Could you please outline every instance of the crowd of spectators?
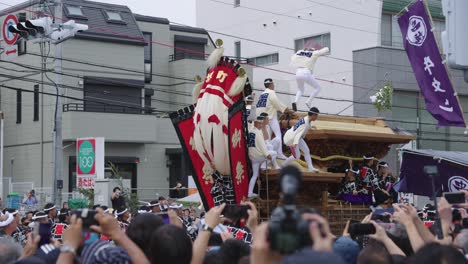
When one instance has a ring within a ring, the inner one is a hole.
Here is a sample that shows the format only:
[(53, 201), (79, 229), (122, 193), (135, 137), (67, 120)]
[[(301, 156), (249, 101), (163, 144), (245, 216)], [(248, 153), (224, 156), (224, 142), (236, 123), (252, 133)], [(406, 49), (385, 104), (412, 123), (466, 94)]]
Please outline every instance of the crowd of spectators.
[[(249, 209), (245, 219), (234, 219), (223, 215), (225, 204), (211, 208), (206, 214), (195, 207), (185, 207), (161, 197), (144, 205), (133, 215), (124, 207), (114, 210), (105, 206), (96, 206), (92, 209), (79, 209), (58, 208), (53, 204), (47, 204), (41, 211), (21, 213), (14, 209), (4, 209), (0, 218), (0, 263), (163, 263), (222, 264), (253, 263), (333, 263), (337, 264), (398, 263), (445, 263), (449, 264), (467, 263), (468, 243), (468, 223), (467, 204), (450, 205), (444, 198), (440, 198), (438, 211), (430, 203), (420, 210), (409, 204), (393, 204), (391, 209), (381, 214), (371, 213), (359, 223), (349, 221), (341, 234), (332, 234), (327, 220), (316, 210), (304, 208), (299, 211), (302, 219), (307, 223), (305, 234), (308, 242), (288, 253), (273, 249), (270, 224), (273, 219), (260, 223), (255, 203), (245, 202)], [(373, 230), (365, 234), (355, 232), (356, 226), (367, 223), (373, 225)], [(44, 233), (43, 226), (49, 227), (50, 236)], [(291, 233), (302, 231), (291, 229)]]

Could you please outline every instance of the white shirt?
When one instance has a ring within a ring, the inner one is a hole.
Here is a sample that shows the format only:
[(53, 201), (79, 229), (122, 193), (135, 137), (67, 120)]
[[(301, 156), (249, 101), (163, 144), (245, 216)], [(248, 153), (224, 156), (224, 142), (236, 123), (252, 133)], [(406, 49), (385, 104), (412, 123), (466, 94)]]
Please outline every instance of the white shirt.
[(318, 57), (325, 55), (330, 52), (328, 47), (324, 47), (324, 48), (314, 51), (310, 51), (300, 50), (294, 54), (291, 58), (291, 64), (294, 66), (302, 68), (306, 68), (310, 70), (312, 74)]
[(263, 112), (267, 113), (270, 120), (274, 118), (277, 119), (277, 111), (283, 112), (287, 108), (284, 104), (280, 102), (276, 95), (275, 91), (268, 88), (266, 88), (262, 94), (260, 96), (258, 101), (256, 105), (256, 115), (258, 116)]
[(304, 137), (312, 126), (312, 122), (310, 121), (309, 120), (309, 116), (305, 116), (305, 117), (296, 122), (294, 126), (289, 129), (285, 134), (283, 140), (285, 145), (290, 146), (298, 144), (300, 139)]
[(254, 159), (258, 159), (265, 158), (269, 155), (265, 140), (262, 131), (255, 127), (251, 127), (253, 128), (249, 131), (249, 138), (248, 145), (249, 155), (252, 160)]

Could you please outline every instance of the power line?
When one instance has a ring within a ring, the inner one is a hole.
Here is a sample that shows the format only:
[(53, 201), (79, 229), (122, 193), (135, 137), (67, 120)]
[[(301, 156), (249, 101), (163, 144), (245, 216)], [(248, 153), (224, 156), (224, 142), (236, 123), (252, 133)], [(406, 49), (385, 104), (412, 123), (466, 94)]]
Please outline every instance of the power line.
[[(387, 121), (403, 123), (418, 124), (431, 125), (433, 126), (438, 124), (432, 123), (414, 122), (410, 121), (400, 120), (386, 119)], [(190, 105), (190, 103), (183, 103), (167, 101), (163, 100), (153, 99), (151, 100), (154, 101), (161, 102), (167, 104), (176, 104), (184, 107)], [(340, 99), (329, 98), (317, 97), (319, 99), (335, 101), (353, 102), (354, 101), (344, 99), (340, 100)], [(68, 88), (84, 92), (84, 89), (82, 88), (65, 85), (61, 85), (62, 88)], [(164, 92), (174, 94), (174, 90), (160, 89), (153, 89), (154, 91), (159, 92)], [(92, 97), (87, 97), (93, 99), (97, 99), (107, 101), (105, 100), (115, 103), (121, 103), (123, 102), (114, 100)], [(31, 79), (25, 79), (27, 78), (21, 80), (23, 81), (35, 83), (38, 83), (38, 81)], [(179, 95), (190, 97), (193, 95), (186, 93), (180, 92)], [(392, 106), (397, 108), (401, 108), (418, 109), (413, 107), (397, 106)], [(357, 104), (366, 104), (370, 105), (373, 103), (363, 102), (354, 102)], [(74, 75), (64, 74), (68, 76), (79, 78), (81, 76)], [(129, 97), (132, 97), (140, 99), (144, 99), (144, 97), (138, 97), (129, 95)], [(280, 92), (279, 91), (276, 93), (282, 94), (286, 94), (291, 95), (290, 93)], [(52, 87), (52, 83), (43, 83)], [(254, 91), (264, 91), (259, 89), (254, 89)], [(119, 82), (114, 82), (114, 84), (122, 84)], [(108, 93), (101, 93), (102, 95), (106, 95)], [(334, 115), (339, 116), (339, 114), (329, 114)], [(109, 81), (112, 82), (112, 80)]]
[[(318, 96), (315, 98), (323, 100), (339, 102), (349, 102), (354, 104), (374, 105), (370, 102), (362, 102), (345, 99), (340, 99), (325, 97)], [(191, 93), (187, 93), (179, 92), (172, 90), (168, 90), (152, 88), (152, 90), (160, 92), (164, 92), (182, 95), (191, 97)], [(84, 76), (76, 75), (75, 74), (59, 73), (52, 71), (53, 73), (71, 77), (80, 78), (84, 78)], [(393, 105), (392, 107), (397, 108), (417, 110), (420, 108), (408, 106)], [(75, 87), (67, 85), (63, 85), (60, 87), (73, 89), (83, 91), (83, 88)], [(122, 83), (118, 81), (106, 80), (103, 84), (109, 83), (121, 85)], [(7, 63), (11, 63), (21, 67), (25, 66), (30, 68), (30, 66), (25, 65), (18, 63), (12, 62), (8, 62), (4, 61)], [(287, 92), (283, 92), (277, 91), (278, 94), (282, 94), (286, 95), (293, 96), (294, 94)], [(176, 104), (186, 106), (186, 104), (176, 102)], [(262, 91), (264, 90), (258, 89), (253, 89), (256, 91)], [(29, 79), (28, 81), (37, 82), (34, 80)], [(175, 102), (167, 102), (167, 104), (171, 104)], [(87, 64), (86, 62), (76, 62), (81, 63)], [(373, 86), (375, 88), (379, 83)], [(144, 99), (144, 97), (139, 97), (140, 99)], [(369, 91), (370, 91), (374, 88), (370, 88)], [(466, 113), (468, 112), (463, 112)]]
[[(303, 18), (302, 17), (292, 16), (288, 15), (260, 9), (249, 7), (244, 6), (239, 4), (238, 8), (242, 8), (255, 11), (264, 13), (268, 13), (274, 15), (286, 17), (303, 21), (315, 22), (314, 23), (337, 27), (350, 30), (368, 33), (375, 34), (380, 34), (377, 32), (370, 31), (362, 29), (361, 29), (345, 26), (335, 24), (321, 21)], [(232, 3), (227, 3), (222, 1), (214, 0), (208, 0), (210, 1), (226, 5), (233, 6)]]
[[(63, 84), (59, 85), (55, 84), (50, 78), (48, 78), (50, 82), (41, 82), (37, 80), (33, 79), (25, 78), (17, 78), (17, 80), (28, 82), (36, 84), (44, 84), (49, 86), (58, 87), (65, 88), (82, 92), (84, 92), (83, 88)], [(141, 107), (141, 105), (131, 104), (125, 102), (114, 100), (89, 96), (86, 96), (86, 98), (94, 99), (98, 99), (100, 101), (94, 101), (92, 102), (107, 101), (119, 104), (125, 103), (125, 106), (132, 105), (136, 107)], [(188, 104), (172, 101), (166, 101), (153, 98), (152, 97), (151, 101), (160, 102), (168, 104), (175, 104), (181, 106), (187, 106)], [(178, 93), (170, 90), (165, 90), (151, 89), (157, 92), (165, 92), (169, 93), (176, 94)], [(93, 91), (94, 94), (107, 95), (113, 92), (101, 92)], [(133, 98), (141, 99), (145, 99), (145, 97), (138, 96), (126, 95), (126, 97)], [(0, 77), (8, 77), (11, 75), (0, 74)], [(71, 76), (66, 74), (62, 74), (66, 76)], [(113, 84), (122, 84), (117, 82)], [(76, 76), (70, 75), (74, 78)], [(187, 95), (185, 94), (179, 94), (182, 95)]]
[(318, 2), (310, 0), (305, 0), (308, 2), (315, 3), (315, 4), (324, 6), (339, 10), (345, 11), (346, 12), (355, 14), (368, 17), (370, 18), (381, 19), (381, 17), (373, 16), (367, 14), (361, 13), (354, 11), (343, 8), (337, 7), (329, 4), (323, 3)]
[[(178, 48), (171, 45), (154, 41), (150, 41), (143, 39), (139, 37), (130, 36), (116, 32), (113, 32), (105, 29), (101, 29), (96, 27), (97, 30), (99, 30), (112, 33), (116, 35), (119, 35), (141, 40), (145, 42), (149, 42), (173, 48)], [(349, 86), (354, 88), (369, 89), (369, 88), (340, 83), (328, 80), (317, 78), (318, 80), (327, 81), (325, 82), (335, 83), (339, 85)], [(254, 67), (257, 67), (266, 69), (274, 71), (281, 72), (288, 74), (294, 74), (289, 72), (273, 69), (266, 67), (261, 66), (250, 63), (243, 63), (249, 65), (250, 65)], [(190, 52), (195, 53), (199, 53), (201, 52), (185, 49), (181, 49)], [(117, 67), (113, 67), (114, 69), (121, 70), (123, 70)], [(87, 64), (91, 65), (96, 66), (95, 64), (87, 63)], [(167, 75), (165, 76), (161, 76), (164, 77), (169, 78)], [(176, 77), (170, 76), (172, 77), (170, 78), (178, 78)], [(184, 78), (182, 79), (186, 80), (190, 79)], [(28, 11), (31, 12), (35, 12), (33, 11)], [(59, 18), (62, 20), (64, 19)], [(69, 60), (72, 61), (74, 60)], [(354, 101), (349, 101), (352, 102)]]

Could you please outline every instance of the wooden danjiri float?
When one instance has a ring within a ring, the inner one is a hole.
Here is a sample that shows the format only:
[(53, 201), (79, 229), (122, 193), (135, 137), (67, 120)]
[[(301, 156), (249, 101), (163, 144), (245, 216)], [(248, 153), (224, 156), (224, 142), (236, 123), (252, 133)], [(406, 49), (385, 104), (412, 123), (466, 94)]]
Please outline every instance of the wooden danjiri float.
[[(311, 151), (314, 167), (320, 169), (318, 173), (308, 172), (306, 163), (302, 160), (294, 163), (303, 171), (302, 181), (297, 199), (298, 207), (310, 207), (319, 208), (323, 215), (327, 217), (333, 232), (337, 235), (342, 231), (348, 219), (360, 220), (370, 212), (368, 206), (362, 205), (346, 205), (334, 197), (349, 165), (349, 160), (358, 163), (362, 162), (362, 157), (368, 153), (372, 153), (377, 160), (385, 157), (393, 144), (405, 144), (414, 139), (414, 136), (403, 131), (395, 131), (387, 125), (383, 118), (378, 117), (372, 118), (344, 117), (320, 114), (315, 124), (317, 129), (310, 129), (305, 139)], [(259, 197), (253, 201), (258, 205), (261, 218), (267, 219), (274, 208), (281, 204), (278, 181), (279, 177), (279, 170), (261, 169), (258, 185), (259, 189)], [(280, 126), (284, 130), (289, 128), (307, 114), (296, 112), (280, 116)]]

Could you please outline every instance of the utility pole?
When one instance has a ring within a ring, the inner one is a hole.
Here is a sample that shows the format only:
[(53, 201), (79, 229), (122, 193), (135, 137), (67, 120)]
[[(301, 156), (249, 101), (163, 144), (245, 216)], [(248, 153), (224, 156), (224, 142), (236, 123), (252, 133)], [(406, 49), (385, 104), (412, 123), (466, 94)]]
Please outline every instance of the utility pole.
[[(54, 183), (53, 187), (54, 199), (54, 203), (59, 206), (61, 205), (62, 196), (63, 180), (63, 152), (62, 129), (62, 74), (61, 76), (62, 69), (62, 43), (60, 42), (55, 45), (55, 60), (54, 64), (55, 78), (55, 83), (57, 91), (56, 105), (54, 121), (54, 148)], [(61, 0), (56, 0), (56, 4), (55, 9), (54, 16), (61, 17), (62, 9), (62, 4)]]
[(63, 179), (63, 152), (62, 129), (62, 86), (62, 74), (61, 76), (62, 68), (62, 43), (58, 43), (60, 44), (55, 45), (55, 60), (54, 64), (55, 78), (55, 82), (57, 87), (57, 91), (56, 106), (54, 124), (55, 122), (54, 139), (54, 193), (55, 191), (54, 201), (57, 205), (61, 204), (62, 197)]
[[(63, 152), (62, 129), (62, 98), (63, 94), (62, 89), (62, 42), (74, 37), (76, 33), (87, 30), (88, 26), (84, 24), (75, 23), (74, 19), (61, 24), (55, 24), (55, 17), (62, 17), (62, 0), (55, 0), (55, 10), (51, 17), (47, 16), (8, 26), (8, 31), (15, 34), (19, 34), (23, 38), (34, 43), (42, 43), (43, 48), (46, 42), (54, 44), (55, 54), (54, 70), (56, 79), (55, 84), (57, 93), (56, 100), (56, 105), (54, 119), (53, 142), (54, 171), (53, 184), (53, 200), (56, 205), (61, 205), (63, 182)], [(44, 1), (46, 5), (50, 5), (49, 1)]]

